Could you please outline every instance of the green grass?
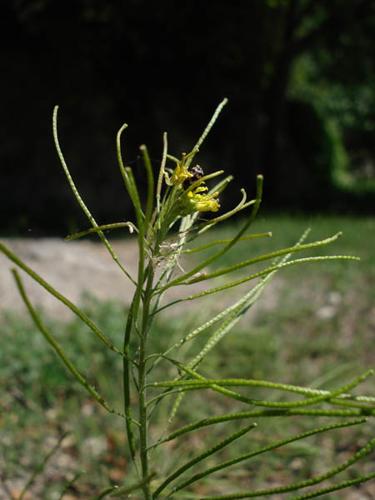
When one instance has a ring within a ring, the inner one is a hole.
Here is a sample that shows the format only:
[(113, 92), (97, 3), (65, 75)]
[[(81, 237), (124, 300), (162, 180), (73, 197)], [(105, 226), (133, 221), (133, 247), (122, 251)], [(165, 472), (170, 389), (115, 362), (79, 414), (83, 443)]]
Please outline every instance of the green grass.
[[(238, 328), (225, 338), (202, 366), (202, 372), (212, 377), (235, 376), (262, 378), (289, 383), (310, 385), (321, 388), (335, 387), (352, 376), (374, 366), (373, 337), (375, 325), (375, 220), (367, 218), (320, 217), (309, 220), (284, 216), (267, 216), (258, 220), (253, 228), (253, 232), (273, 230), (273, 238), (244, 242), (234, 251), (225, 256), (222, 264), (227, 265), (262, 252), (294, 244), (308, 225), (314, 228), (308, 240), (325, 238), (342, 229), (344, 235), (335, 244), (321, 251), (334, 254), (351, 254), (361, 257), (361, 262), (334, 261), (291, 268), (279, 273), (276, 279), (275, 304), (261, 307), (241, 321)], [(108, 483), (108, 479), (120, 482), (129, 467), (122, 454), (126, 445), (122, 433), (123, 420), (105, 414), (71, 379), (28, 318), (7, 314), (1, 318), (0, 382), (2, 415), (0, 419), (1, 439), (0, 468), (10, 485), (18, 478), (24, 478), (53, 446), (53, 439), (67, 429), (71, 432), (62, 449), (52, 458), (47, 480), (36, 480), (35, 497), (54, 499), (72, 475), (80, 471), (86, 471), (69, 491), (73, 498), (88, 498)], [(216, 480), (196, 487), (197, 495), (210, 491), (225, 492), (242, 487), (257, 486), (274, 485), (303, 477), (341, 461), (371, 434), (371, 423), (360, 432), (351, 429), (311, 438), (268, 456), (266, 460), (245, 462), (242, 467), (230, 469), (226, 475), (216, 475)], [(63, 323), (48, 319), (49, 324), (74, 362), (102, 392), (114, 407), (121, 408), (121, 382), (120, 361), (111, 353), (103, 350), (86, 327), (78, 321)], [(267, 442), (268, 436), (281, 437), (319, 424), (296, 419), (280, 419), (262, 423), (249, 437), (238, 441), (229, 456), (248, 451), (256, 445)], [(216, 395), (207, 392), (203, 395), (195, 393), (184, 400), (176, 425), (242, 407), (240, 403), (231, 405)], [(126, 312), (120, 304), (100, 303), (86, 299), (88, 313), (116, 343), (120, 346)], [(183, 318), (166, 310), (164, 318), (157, 323), (150, 339), (155, 352), (163, 350), (171, 340), (190, 330), (196, 321), (196, 315), (183, 314)], [(219, 428), (214, 432), (203, 430), (181, 443), (168, 444), (164, 448), (181, 446), (188, 454), (199, 451), (202, 440), (216, 441), (231, 432), (229, 426)], [(167, 378), (171, 368), (161, 363), (155, 373), (155, 379)], [(231, 226), (215, 232), (214, 238), (226, 238), (236, 230)], [(168, 466), (168, 453), (160, 451), (160, 463)], [(204, 310), (208, 311), (214, 297), (204, 299)], [(156, 436), (161, 424), (155, 423), (153, 428)], [(368, 382), (366, 391), (374, 393), (372, 385)], [(228, 453), (223, 450), (222, 457), (229, 458)], [(338, 499), (334, 494), (325, 498)], [(271, 297), (265, 293), (266, 302)], [(346, 498), (342, 491), (339, 498)]]

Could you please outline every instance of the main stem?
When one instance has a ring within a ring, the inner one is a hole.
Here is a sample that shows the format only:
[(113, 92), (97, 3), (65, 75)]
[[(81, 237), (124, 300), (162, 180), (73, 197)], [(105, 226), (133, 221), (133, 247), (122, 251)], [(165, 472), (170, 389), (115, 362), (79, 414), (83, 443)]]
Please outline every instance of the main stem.
[(145, 500), (151, 500), (152, 496), (150, 491), (148, 479), (149, 475), (148, 459), (147, 420), (146, 389), (146, 365), (147, 343), (147, 339), (150, 322), (150, 309), (153, 287), (152, 289), (154, 274), (151, 261), (147, 270), (148, 276), (143, 298), (143, 306), (139, 348), (138, 369), (139, 405), (139, 418), (140, 426), (139, 430), (140, 448), (140, 455), (142, 471), (142, 479), (144, 483), (143, 489)]

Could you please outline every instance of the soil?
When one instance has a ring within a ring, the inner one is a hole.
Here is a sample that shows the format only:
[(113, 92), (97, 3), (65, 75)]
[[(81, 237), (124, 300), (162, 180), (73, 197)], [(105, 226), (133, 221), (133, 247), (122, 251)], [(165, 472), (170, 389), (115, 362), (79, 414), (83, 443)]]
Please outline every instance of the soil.
[[(1, 240), (20, 258), (57, 290), (78, 306), (86, 293), (99, 300), (118, 301), (126, 305), (130, 303), (135, 288), (111, 258), (106, 248), (100, 243), (89, 241), (66, 241), (56, 238), (30, 239), (16, 239)], [(25, 307), (20, 297), (10, 269), (16, 266), (0, 253), (0, 314), (5, 311), (24, 312)], [(32, 303), (40, 308), (47, 314), (57, 319), (69, 320), (73, 314), (62, 304), (26, 274), (22, 272), (25, 287)], [(135, 277), (137, 272), (137, 245), (135, 240), (114, 241), (112, 246), (130, 274)], [(206, 305), (208, 300), (211, 309), (220, 310), (242, 294), (250, 285), (229, 293), (220, 293), (204, 300)], [(165, 296), (165, 303), (205, 289), (207, 284), (203, 282), (197, 284), (172, 288)], [(276, 306), (280, 282), (275, 280), (272, 286), (266, 288), (265, 296), (260, 307), (264, 309), (271, 309)], [(191, 309), (203, 307), (201, 301), (187, 303)], [(180, 313), (182, 305), (171, 308), (169, 312)]]

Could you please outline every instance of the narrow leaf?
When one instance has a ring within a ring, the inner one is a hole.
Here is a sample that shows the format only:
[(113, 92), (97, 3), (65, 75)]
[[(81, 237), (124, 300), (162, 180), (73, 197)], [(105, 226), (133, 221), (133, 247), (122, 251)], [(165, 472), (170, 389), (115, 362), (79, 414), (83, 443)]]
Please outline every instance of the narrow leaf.
[(180, 302), (194, 300), (201, 297), (210, 295), (232, 288), (249, 281), (261, 277), (266, 276), (274, 271), (288, 267), (304, 263), (312, 263), (333, 260), (347, 260), (360, 261), (358, 257), (343, 255), (335, 255), (333, 256), (322, 256), (302, 258), (279, 264), (274, 265), (252, 274), (243, 278), (238, 279), (220, 286), (209, 289), (202, 292), (191, 295), (181, 299), (175, 302)]
[(156, 472), (152, 472), (144, 479), (132, 485), (128, 486), (117, 487), (115, 491), (113, 491), (110, 495), (110, 497), (117, 497), (121, 496), (126, 495), (140, 489), (146, 484), (147, 484), (156, 476)]
[(121, 351), (115, 347), (111, 340), (105, 336), (90, 318), (79, 308), (63, 295), (55, 289), (38, 274), (33, 270), (6, 246), (0, 242), (0, 251), (5, 254), (8, 258), (24, 271), (35, 281), (51, 294), (53, 296), (67, 307), (86, 324), (97, 337), (103, 343), (111, 350), (122, 355)]
[[(191, 380), (176, 382), (163, 382), (154, 384), (154, 388), (158, 385), (164, 387), (181, 387), (189, 390), (198, 389), (204, 389), (208, 388), (232, 398), (254, 406), (260, 406), (274, 408), (294, 408), (314, 405), (326, 401), (328, 401), (332, 398), (336, 398), (340, 395), (352, 389), (374, 374), (374, 370), (369, 370), (354, 379), (350, 382), (331, 392), (295, 401), (288, 402), (282, 401), (271, 401), (259, 400), (247, 398), (236, 392), (225, 390), (219, 380), (206, 383), (209, 381), (187, 366), (180, 364), (180, 368), (190, 375), (198, 379), (201, 383), (195, 384), (191, 384)], [(225, 386), (232, 385), (236, 383), (230, 384), (225, 384)]]
[[(208, 249), (212, 247), (218, 245), (227, 244), (232, 240), (228, 239), (218, 239), (220, 240), (215, 240), (209, 243), (197, 247), (184, 250), (180, 253), (184, 254), (188, 254), (200, 252)], [(273, 236), (271, 232), (265, 232), (263, 233), (259, 233), (249, 234), (244, 236), (239, 239), (239, 241), (246, 241), (260, 238), (269, 237)]]
[(42, 321), (36, 311), (33, 307), (27, 295), (21, 279), (17, 271), (13, 270), (14, 277), (21, 297), (29, 312), (35, 324), (46, 340), (51, 346), (64, 365), (73, 376), (98, 403), (110, 413), (111, 413), (123, 416), (110, 408), (102, 396), (97, 391), (94, 387), (90, 385), (75, 366), (66, 355), (62, 347)]
[[(348, 393), (343, 393), (339, 395), (337, 399), (329, 396), (333, 394), (329, 391), (325, 390), (312, 389), (312, 388), (272, 382), (263, 380), (251, 379), (205, 379), (208, 383), (197, 380), (187, 380), (179, 381), (179, 380), (159, 382), (155, 382), (149, 385), (155, 387), (178, 387), (184, 390), (192, 390), (196, 387), (207, 387), (212, 384), (228, 387), (234, 386), (237, 387), (260, 387), (294, 393), (302, 394), (309, 398), (321, 395), (328, 396), (331, 404), (362, 408), (374, 408), (375, 401), (375, 397), (355, 395)], [(185, 366), (175, 361), (173, 361), (181, 366), (181, 370)]]
[(212, 455), (218, 451), (222, 449), (234, 441), (238, 439), (256, 427), (256, 423), (253, 423), (232, 434), (228, 437), (217, 444), (196, 457), (195, 457), (180, 467), (176, 470), (169, 476), (165, 480), (162, 484), (158, 487), (153, 496), (154, 499), (158, 497), (163, 490), (168, 486), (168, 484), (174, 480), (186, 471), (206, 458)]
[(151, 218), (153, 207), (154, 194), (155, 184), (153, 171), (152, 167), (147, 148), (144, 144), (140, 148), (146, 170), (147, 178), (147, 190), (146, 209), (145, 216), (146, 228), (149, 225)]
[(112, 247), (102, 231), (100, 230), (99, 226), (88, 208), (84, 202), (74, 182), (67, 165), (59, 143), (57, 127), (58, 106), (55, 106), (53, 112), (53, 121), (52, 125), (53, 131), (53, 136), (57, 153), (61, 164), (71, 189), (79, 205), (92, 226), (97, 229), (97, 233), (114, 261), (126, 276), (134, 283), (134, 280), (125, 268), (114, 251)]
[(282, 440), (276, 441), (267, 446), (265, 446), (256, 450), (239, 456), (233, 459), (226, 461), (202, 471), (192, 476), (178, 486), (174, 491), (180, 490), (191, 484), (220, 470), (222, 470), (239, 463), (259, 455), (297, 441), (305, 439), (308, 437), (336, 429), (345, 428), (356, 425), (359, 425), (366, 422), (366, 419), (346, 422), (329, 425), (322, 427), (316, 428)]
[(286, 417), (294, 416), (321, 417), (337, 418), (338, 417), (375, 417), (375, 409), (370, 409), (302, 409), (287, 409), (271, 410), (267, 409), (263, 410), (255, 410), (232, 413), (222, 415), (213, 417), (207, 417), (182, 427), (171, 433), (159, 442), (167, 442), (183, 435), (211, 425), (214, 425), (230, 421), (251, 418), (263, 418)]
[(373, 473), (361, 476), (357, 478), (349, 480), (344, 481), (340, 483), (317, 490), (313, 491), (309, 493), (292, 498), (291, 500), (304, 500), (321, 496), (326, 494), (353, 486), (356, 486), (375, 478), (375, 471)]
[(227, 104), (228, 100), (227, 98), (224, 98), (220, 104), (219, 104), (214, 113), (208, 124), (204, 130), (202, 134), (193, 148), (188, 160), (186, 163), (186, 167), (190, 167), (189, 166), (194, 158), (194, 157), (199, 151), (200, 146), (202, 145), (208, 134), (212, 128), (221, 112), (225, 105)]
[(161, 163), (158, 177), (156, 193), (157, 211), (159, 214), (160, 210), (160, 202), (161, 198), (162, 186), (164, 178), (166, 162), (167, 161), (168, 143), (168, 139), (167, 134), (168, 133), (164, 132), (163, 137), (163, 150)]
[(326, 239), (296, 246), (289, 247), (268, 253), (234, 264), (234, 265), (219, 269), (216, 271), (202, 275), (184, 282), (184, 284), (188, 284), (195, 283), (200, 281), (217, 277), (243, 268), (257, 263), (283, 256), (287, 254), (291, 254), (327, 245), (337, 240), (342, 233), (338, 233), (335, 235)]
[(133, 223), (129, 222), (117, 222), (119, 223), (114, 223), (102, 225), (97, 227), (95, 227), (76, 233), (67, 236), (65, 239), (69, 241), (78, 239), (85, 236), (93, 233), (97, 233), (99, 231), (118, 229), (126, 227), (128, 228), (130, 233), (134, 233), (132, 232), (137, 230)]
[(330, 469), (324, 473), (306, 480), (274, 488), (270, 488), (253, 491), (242, 492), (225, 495), (212, 496), (202, 497), (202, 500), (231, 500), (247, 498), (252, 498), (262, 496), (267, 496), (279, 493), (286, 493), (318, 484), (334, 476), (347, 469), (352, 465), (372, 452), (375, 447), (375, 439), (372, 439), (368, 444), (363, 447), (349, 459), (341, 464)]

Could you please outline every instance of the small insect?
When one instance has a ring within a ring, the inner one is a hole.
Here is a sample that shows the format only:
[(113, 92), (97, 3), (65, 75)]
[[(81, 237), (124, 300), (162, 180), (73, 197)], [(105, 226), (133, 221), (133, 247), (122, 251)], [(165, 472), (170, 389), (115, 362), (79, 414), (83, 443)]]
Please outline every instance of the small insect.
[(189, 179), (189, 183), (191, 184), (204, 176), (204, 172), (201, 166), (197, 164), (198, 165), (193, 166), (189, 172), (193, 175)]

